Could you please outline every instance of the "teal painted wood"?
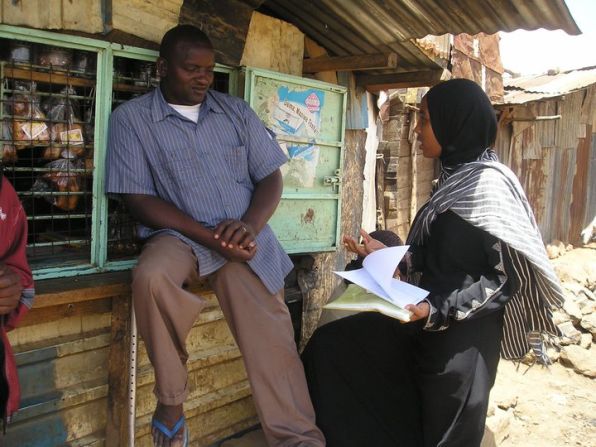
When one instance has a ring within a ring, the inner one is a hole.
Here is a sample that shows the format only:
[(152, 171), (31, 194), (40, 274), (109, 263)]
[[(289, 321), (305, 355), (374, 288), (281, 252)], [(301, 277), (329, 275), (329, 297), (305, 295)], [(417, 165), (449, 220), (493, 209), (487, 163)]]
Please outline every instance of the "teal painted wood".
[(343, 151), (345, 130), (346, 88), (340, 86), (259, 69), (246, 68), (244, 72), (245, 78), (245, 98), (264, 123), (276, 133), (278, 141), (289, 157), (288, 163), (281, 168), (284, 179), (284, 188), (281, 202), (270, 223), (285, 250), (290, 253), (309, 253), (335, 250), (339, 242), (341, 198), (341, 175), (343, 167)]
[[(77, 445), (83, 439), (100, 435), (105, 426), (108, 389), (108, 379), (107, 362), (110, 346), (110, 332), (107, 326), (100, 332), (86, 333), (78, 339), (62, 339), (58, 337), (40, 342), (29, 348), (17, 347), (16, 359), (21, 387), (21, 400), (19, 409), (8, 426), (6, 434), (1, 438), (0, 445), (13, 446), (29, 446), (52, 447), (73, 444)], [(41, 330), (37, 326), (29, 326), (28, 330)]]
[(98, 54), (96, 80), (96, 96), (94, 152), (93, 193), (93, 206), (91, 244), (91, 263), (100, 269), (105, 266), (107, 254), (107, 201), (104, 191), (105, 159), (107, 136), (107, 125), (111, 108), (111, 102), (113, 62), (112, 50), (109, 46)]

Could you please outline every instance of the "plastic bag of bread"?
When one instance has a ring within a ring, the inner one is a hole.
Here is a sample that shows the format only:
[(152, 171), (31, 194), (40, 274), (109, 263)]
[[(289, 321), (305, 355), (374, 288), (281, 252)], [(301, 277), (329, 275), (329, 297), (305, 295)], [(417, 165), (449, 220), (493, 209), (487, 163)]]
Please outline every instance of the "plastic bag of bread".
[[(54, 155), (58, 152), (57, 147), (61, 147), (60, 158), (74, 158), (81, 157), (84, 152), (83, 126), (78, 115), (79, 103), (72, 96), (76, 95), (75, 91), (72, 87), (68, 86), (61, 91), (59, 95), (48, 97), (43, 106), (51, 125), (50, 141), (53, 148), (48, 151), (48, 155)], [(56, 157), (45, 157), (45, 153), (43, 157), (51, 159)]]
[[(75, 164), (70, 160), (66, 159), (58, 159), (47, 164), (45, 167), (51, 170), (38, 177), (31, 190), (37, 192), (49, 192), (44, 198), (54, 206), (65, 211), (71, 211), (76, 208), (79, 200), (79, 195), (73, 193), (80, 192), (80, 173), (74, 172), (77, 168)], [(49, 194), (51, 193), (60, 193), (58, 194)]]
[(17, 161), (17, 152), (12, 140), (12, 132), (11, 127), (8, 121), (1, 121), (1, 139), (0, 143), (2, 146), (2, 150), (0, 162), (7, 163), (13, 163)]
[(23, 84), (16, 85), (13, 95), (9, 100), (9, 104), (12, 108), (13, 120), (13, 138), (18, 150), (24, 147), (42, 144), (50, 140), (50, 133), (46, 121), (46, 117), (41, 109), (38, 95), (35, 93), (36, 83), (31, 83), (30, 90)]

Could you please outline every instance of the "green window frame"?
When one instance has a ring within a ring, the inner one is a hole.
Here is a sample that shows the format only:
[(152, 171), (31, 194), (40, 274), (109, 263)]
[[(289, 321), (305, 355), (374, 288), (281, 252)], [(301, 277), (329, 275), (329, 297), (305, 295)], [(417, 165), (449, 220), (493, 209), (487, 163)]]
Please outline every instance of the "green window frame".
[[(95, 273), (127, 270), (134, 266), (136, 259), (131, 259), (110, 261), (107, 256), (108, 248), (108, 198), (104, 192), (105, 168), (108, 122), (112, 107), (113, 69), (114, 56), (145, 61), (155, 61), (158, 56), (156, 51), (108, 42), (96, 39), (0, 24), (0, 38), (17, 40), (97, 53), (95, 117), (94, 125), (95, 135), (93, 146), (94, 150), (94, 165), (92, 195), (92, 209), (89, 262), (85, 263), (46, 266), (34, 269), (33, 273), (36, 280), (63, 277), (69, 277)], [(215, 71), (228, 74), (230, 94), (236, 95), (238, 91), (238, 70), (232, 67), (216, 64)], [(4, 73), (0, 73), (0, 79), (4, 79)], [(3, 113), (0, 107), (0, 120)]]

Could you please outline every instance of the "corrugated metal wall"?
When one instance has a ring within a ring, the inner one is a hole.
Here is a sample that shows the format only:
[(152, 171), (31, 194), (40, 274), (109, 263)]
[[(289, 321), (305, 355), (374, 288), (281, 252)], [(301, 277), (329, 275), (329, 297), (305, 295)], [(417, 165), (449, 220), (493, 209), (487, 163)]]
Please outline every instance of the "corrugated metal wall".
[[(496, 149), (499, 156), (518, 176), (533, 208), (545, 242), (560, 240), (566, 243), (578, 243), (581, 230), (596, 215), (596, 169), (594, 135), (596, 112), (595, 104), (596, 86), (586, 88), (560, 97), (541, 100), (521, 105), (498, 106), (502, 112), (497, 139)], [(540, 117), (556, 117), (560, 118), (540, 120)]]

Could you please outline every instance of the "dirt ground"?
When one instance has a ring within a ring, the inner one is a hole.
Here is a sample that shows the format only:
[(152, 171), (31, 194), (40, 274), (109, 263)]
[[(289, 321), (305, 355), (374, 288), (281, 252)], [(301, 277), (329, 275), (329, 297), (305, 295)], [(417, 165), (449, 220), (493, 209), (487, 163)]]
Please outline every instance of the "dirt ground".
[(497, 380), (491, 394), (491, 402), (502, 407), (498, 412), (504, 411), (502, 433), (505, 438), (496, 444), (500, 447), (554, 447), (573, 446), (592, 447), (596, 446), (596, 381), (575, 372), (571, 369), (556, 363), (547, 369), (539, 366), (528, 367), (524, 365), (517, 366), (513, 362), (502, 361), (499, 366)]
[[(495, 426), (496, 445), (504, 447), (556, 447), (571, 446), (596, 447), (596, 380), (580, 374), (558, 362), (547, 368), (536, 366), (529, 368), (525, 365), (518, 365), (508, 361), (501, 361), (498, 371), (497, 380), (491, 394), (491, 406), (487, 424)], [(596, 244), (592, 242), (589, 246), (569, 251), (552, 261), (561, 280), (565, 283), (572, 283), (585, 285), (588, 281), (591, 289), (596, 281)], [(596, 346), (593, 342), (588, 352), (593, 360), (596, 355)], [(500, 420), (495, 424), (489, 424), (491, 418)]]

